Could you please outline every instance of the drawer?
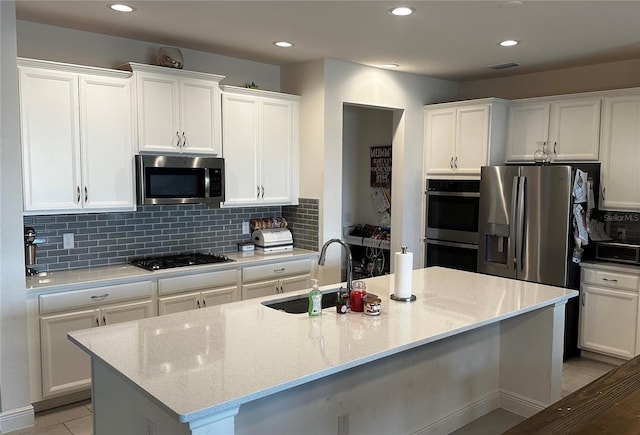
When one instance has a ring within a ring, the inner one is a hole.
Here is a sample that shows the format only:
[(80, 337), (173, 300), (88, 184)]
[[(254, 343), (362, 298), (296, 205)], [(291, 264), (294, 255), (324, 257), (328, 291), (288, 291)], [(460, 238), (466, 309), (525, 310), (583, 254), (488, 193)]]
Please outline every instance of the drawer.
[(638, 291), (639, 281), (640, 283), (640, 277), (636, 275), (608, 271), (589, 268), (590, 269), (583, 269), (583, 281), (587, 283), (627, 290)]
[(151, 298), (153, 291), (153, 282), (149, 281), (140, 282), (109, 286), (92, 288), (83, 290), (74, 291), (42, 295), (39, 296), (39, 312), (42, 314), (50, 312), (73, 309), (82, 307), (101, 306), (127, 300), (146, 298)]
[(281, 277), (303, 274), (307, 274), (311, 272), (311, 264), (309, 259), (284, 262), (282, 262), (265, 265), (253, 266), (243, 268), (243, 283), (254, 281), (273, 279), (277, 279)]
[(179, 292), (203, 289), (207, 289), (224, 286), (237, 285), (237, 269), (221, 271), (167, 278), (162, 278), (158, 280), (158, 292), (160, 295)]

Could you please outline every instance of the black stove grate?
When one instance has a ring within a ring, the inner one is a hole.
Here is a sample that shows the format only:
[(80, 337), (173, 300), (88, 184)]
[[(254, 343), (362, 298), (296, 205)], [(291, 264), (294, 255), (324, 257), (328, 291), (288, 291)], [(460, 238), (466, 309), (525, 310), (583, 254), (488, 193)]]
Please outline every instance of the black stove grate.
[(162, 256), (154, 256), (141, 258), (132, 260), (129, 264), (151, 271), (164, 269), (197, 265), (210, 264), (227, 262), (231, 262), (235, 261), (222, 254), (183, 253), (185, 254), (181, 254)]

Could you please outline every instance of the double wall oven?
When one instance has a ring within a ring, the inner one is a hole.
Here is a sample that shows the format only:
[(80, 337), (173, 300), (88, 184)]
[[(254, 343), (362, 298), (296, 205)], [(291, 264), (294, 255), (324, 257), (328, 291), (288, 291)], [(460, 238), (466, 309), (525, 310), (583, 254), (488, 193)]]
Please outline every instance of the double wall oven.
[(470, 271), (477, 272), (478, 245), (478, 220), (480, 193), (480, 180), (462, 180), (428, 179), (426, 184), (425, 253), (425, 266), (440, 266)]

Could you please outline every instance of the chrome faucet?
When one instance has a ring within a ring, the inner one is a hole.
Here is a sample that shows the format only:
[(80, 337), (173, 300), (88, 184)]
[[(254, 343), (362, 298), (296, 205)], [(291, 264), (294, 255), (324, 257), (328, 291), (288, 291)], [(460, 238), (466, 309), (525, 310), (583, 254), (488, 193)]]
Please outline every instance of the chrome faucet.
[(320, 266), (324, 266), (326, 258), (326, 251), (328, 246), (333, 243), (338, 243), (344, 247), (347, 253), (347, 278), (346, 276), (347, 284), (347, 291), (350, 296), (352, 288), (352, 283), (353, 263), (351, 251), (348, 245), (340, 239), (335, 238), (327, 241), (322, 247), (318, 263)]

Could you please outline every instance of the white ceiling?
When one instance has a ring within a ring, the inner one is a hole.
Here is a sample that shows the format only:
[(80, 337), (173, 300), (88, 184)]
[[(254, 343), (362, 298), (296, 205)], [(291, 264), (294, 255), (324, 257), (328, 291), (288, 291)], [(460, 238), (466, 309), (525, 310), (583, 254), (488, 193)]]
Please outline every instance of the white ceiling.
[[(364, 0), (350, 1), (324, 0), (320, 1), (224, 1), (150, 0), (125, 2), (138, 9), (130, 14), (114, 13), (106, 6), (116, 1), (46, 1), (16, 0), (17, 19), (168, 45), (280, 65), (323, 58), (331, 58), (373, 66), (389, 63), (400, 63), (400, 71), (453, 80), (467, 80), (496, 77), (640, 57), (640, 0), (623, 1), (609, 0), (536, 1), (524, 0), (518, 7), (503, 7), (504, 1), (368, 1)], [(386, 12), (395, 5), (406, 5), (415, 8), (415, 13), (407, 17), (395, 17)], [(504, 49), (496, 44), (503, 39), (515, 39), (523, 41), (519, 46)], [(510, 62), (518, 63), (519, 67), (497, 71), (486, 67)], [(272, 43), (278, 40), (289, 40), (296, 45), (288, 49), (277, 48)]]

